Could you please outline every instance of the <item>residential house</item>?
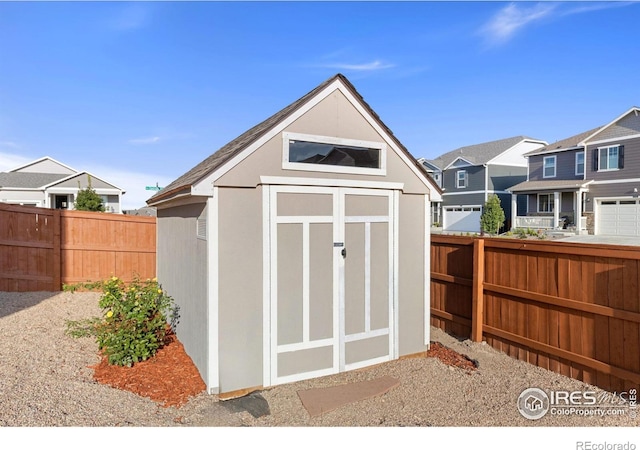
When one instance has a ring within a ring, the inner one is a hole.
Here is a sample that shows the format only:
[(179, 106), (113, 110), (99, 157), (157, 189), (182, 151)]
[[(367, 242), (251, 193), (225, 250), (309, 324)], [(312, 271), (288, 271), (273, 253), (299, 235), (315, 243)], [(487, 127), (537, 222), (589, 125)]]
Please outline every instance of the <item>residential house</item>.
[[(442, 171), (433, 161), (423, 158), (419, 158), (418, 162), (422, 164), (428, 175), (433, 179), (437, 186), (441, 189), (442, 187)], [(441, 211), (442, 211), (441, 202), (437, 201), (432, 201), (431, 210), (431, 223), (432, 227), (440, 227), (442, 222)]]
[(444, 154), (428, 162), (429, 165), (440, 169), (442, 173), (441, 178), (442, 196), (441, 213), (443, 230), (447, 232), (480, 232), (480, 219), (483, 207), (490, 194), (498, 194), (506, 219), (505, 228), (509, 230), (511, 219), (511, 196), (507, 189), (527, 179), (527, 161), (523, 155), (547, 144), (547, 142), (523, 136), (508, 138), (459, 148)]
[(338, 74), (227, 144), (146, 201), (157, 209), (158, 277), (180, 308), (181, 320), (176, 333), (201, 374), (209, 392), (235, 396), (263, 387), (355, 369), (427, 350), (430, 340), (430, 262), (429, 204), (441, 196), (437, 186), (344, 76)]
[(509, 189), (513, 194), (512, 203), (520, 202), (524, 197), (526, 206), (525, 211), (513, 215), (512, 223), (515, 228), (524, 227), (543, 229), (570, 229), (579, 234), (587, 233), (592, 234), (640, 236), (640, 203), (637, 195), (640, 184), (640, 108), (633, 107), (608, 124), (562, 140), (528, 153), (528, 180)]
[(118, 187), (86, 171), (78, 171), (50, 157), (46, 156), (6, 172), (0, 172), (0, 202), (56, 209), (72, 209), (78, 192), (87, 188), (90, 182), (91, 186), (102, 199), (107, 212), (121, 213), (121, 197), (125, 192)]

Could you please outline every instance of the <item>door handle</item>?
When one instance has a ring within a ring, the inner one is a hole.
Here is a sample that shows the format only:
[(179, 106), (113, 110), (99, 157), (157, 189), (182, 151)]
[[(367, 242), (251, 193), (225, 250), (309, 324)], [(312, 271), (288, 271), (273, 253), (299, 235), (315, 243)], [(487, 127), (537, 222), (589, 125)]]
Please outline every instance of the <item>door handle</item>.
[(346, 247), (344, 247), (341, 252), (341, 255), (344, 257), (342, 258), (346, 258), (347, 254)]

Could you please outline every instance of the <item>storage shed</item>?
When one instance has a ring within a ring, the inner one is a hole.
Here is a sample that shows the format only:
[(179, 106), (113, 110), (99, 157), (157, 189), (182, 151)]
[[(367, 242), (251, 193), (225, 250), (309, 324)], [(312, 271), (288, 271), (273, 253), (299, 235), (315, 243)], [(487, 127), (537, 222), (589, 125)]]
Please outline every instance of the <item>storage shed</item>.
[(158, 278), (181, 309), (177, 335), (199, 370), (210, 393), (236, 395), (260, 388), (364, 367), (426, 350), (430, 341), (429, 325), (430, 245), (430, 202), (442, 200), (437, 186), (344, 76), (340, 73), (226, 145), (153, 196), (147, 203), (157, 208)]

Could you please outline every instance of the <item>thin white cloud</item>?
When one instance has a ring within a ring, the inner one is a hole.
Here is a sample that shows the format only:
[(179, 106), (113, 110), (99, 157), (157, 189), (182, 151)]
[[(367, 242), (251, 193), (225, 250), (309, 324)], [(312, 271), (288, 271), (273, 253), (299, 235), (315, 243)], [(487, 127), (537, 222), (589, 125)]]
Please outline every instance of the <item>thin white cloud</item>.
[(149, 24), (151, 16), (151, 6), (145, 2), (136, 2), (123, 5), (117, 14), (109, 23), (110, 27), (118, 31), (128, 31), (143, 28)]
[(490, 44), (500, 44), (509, 40), (517, 33), (525, 27), (543, 19), (549, 16), (558, 6), (558, 4), (544, 3), (539, 3), (533, 6), (511, 3), (500, 10), (480, 31), (485, 37)]
[(10, 148), (15, 149), (19, 148), (19, 145), (17, 143), (10, 141), (0, 141), (0, 148)]
[(375, 60), (367, 63), (358, 64), (338, 63), (333, 63), (321, 64), (320, 67), (329, 68), (338, 70), (355, 71), (374, 71), (387, 69), (395, 67), (395, 64), (385, 63), (379, 60)]
[(637, 2), (630, 1), (626, 2), (600, 2), (591, 4), (584, 6), (572, 7), (560, 13), (561, 16), (565, 16), (584, 13), (603, 10), (606, 9), (624, 7), (629, 6)]
[[(0, 152), (0, 172), (5, 172), (16, 168), (32, 161), (37, 158), (29, 158), (11, 153)], [(1, 145), (5, 143), (0, 143)]]
[(127, 141), (129, 144), (138, 145), (145, 145), (154, 144), (160, 142), (161, 138), (158, 136), (154, 136), (152, 137), (138, 138)]

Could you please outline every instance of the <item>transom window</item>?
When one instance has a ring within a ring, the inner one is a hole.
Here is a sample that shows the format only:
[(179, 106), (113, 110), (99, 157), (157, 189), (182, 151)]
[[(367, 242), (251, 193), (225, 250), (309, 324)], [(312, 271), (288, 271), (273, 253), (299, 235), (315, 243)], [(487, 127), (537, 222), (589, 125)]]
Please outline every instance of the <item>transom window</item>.
[(554, 194), (538, 194), (538, 212), (553, 212), (554, 208)]
[(543, 178), (551, 178), (556, 176), (556, 156), (548, 156), (543, 158)]
[(316, 136), (284, 132), (283, 137), (283, 169), (362, 174), (379, 175), (386, 175), (386, 144), (381, 143), (321, 136)]
[(622, 154), (623, 150), (622, 146), (617, 145), (615, 146), (611, 146), (599, 148), (597, 149), (598, 169), (599, 171), (616, 170), (622, 167)]
[(456, 184), (457, 188), (466, 188), (468, 184), (468, 175), (466, 170), (460, 170), (456, 172)]
[(584, 163), (585, 165), (584, 156), (584, 152), (577, 152), (575, 156), (575, 174), (578, 175), (584, 175)]

